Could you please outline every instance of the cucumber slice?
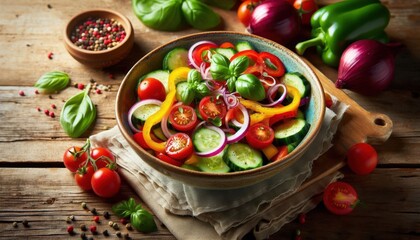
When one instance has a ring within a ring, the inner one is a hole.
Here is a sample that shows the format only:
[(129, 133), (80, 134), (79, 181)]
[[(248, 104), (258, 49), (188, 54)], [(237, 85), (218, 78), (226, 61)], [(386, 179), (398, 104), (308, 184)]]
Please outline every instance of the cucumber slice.
[(240, 41), (242, 42), (238, 42), (236, 45), (236, 48), (238, 52), (246, 50), (252, 50), (254, 49), (250, 43), (246, 41)]
[(184, 90), (186, 89), (188, 84), (187, 81), (181, 81), (183, 82), (179, 82), (176, 86), (176, 98), (178, 102), (182, 101), (181, 95)]
[(283, 78), (283, 83), (287, 85), (295, 87), (299, 92), (301, 95), (301, 97), (304, 97), (309, 96), (311, 90), (311, 86), (308, 80), (301, 74), (299, 73), (296, 72), (292, 73), (286, 73)]
[(273, 130), (274, 130), (275, 134), (275, 139), (276, 143), (280, 145), (284, 145), (299, 142), (304, 138), (308, 131), (310, 127), (310, 124), (308, 123), (303, 119), (297, 118), (293, 119), (290, 119), (283, 122), (275, 126)]
[(169, 71), (165, 70), (156, 70), (151, 72), (147, 74), (146, 74), (140, 78), (139, 83), (144, 79), (149, 77), (154, 78), (160, 81), (164, 85), (166, 93), (170, 92), (169, 91), (168, 87)]
[(230, 48), (217, 48), (215, 49), (216, 53), (218, 53), (225, 56), (228, 59), (230, 59), (233, 55), (237, 53), (238, 52), (234, 49)]
[(147, 119), (149, 117), (158, 111), (161, 107), (160, 105), (152, 104), (146, 104), (140, 106), (136, 109), (134, 111), (132, 117), (134, 121), (133, 122), (135, 123), (144, 124), (144, 123)]
[(209, 128), (201, 128), (194, 132), (192, 139), (195, 148), (197, 152), (206, 152), (211, 150), (214, 149), (219, 146), (220, 141), (222, 141), (221, 136), (218, 132)]
[(171, 71), (179, 67), (188, 67), (188, 50), (184, 48), (175, 48), (167, 53), (164, 58), (163, 63), (163, 69)]
[(198, 157), (198, 163), (195, 164), (195, 166), (204, 172), (219, 173), (226, 173), (230, 171), (230, 169), (223, 159), (224, 152), (226, 149), (220, 153), (219, 154), (212, 157)]
[(224, 156), (224, 159), (228, 166), (234, 171), (241, 171), (256, 168), (262, 166), (263, 162), (263, 158), (261, 152), (256, 150), (252, 148), (248, 145), (243, 143), (235, 143), (228, 146), (227, 150)]

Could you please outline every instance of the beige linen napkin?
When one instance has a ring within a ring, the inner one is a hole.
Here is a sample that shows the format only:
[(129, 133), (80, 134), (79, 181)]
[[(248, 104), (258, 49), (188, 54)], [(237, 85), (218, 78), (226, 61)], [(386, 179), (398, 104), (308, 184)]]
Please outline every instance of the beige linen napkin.
[(258, 239), (262, 239), (277, 231), (285, 224), (295, 218), (298, 213), (308, 211), (317, 205), (309, 200), (314, 196), (320, 193), (328, 183), (337, 179), (341, 174), (334, 174), (325, 178), (308, 188), (297, 192), (302, 183), (311, 175), (312, 163), (332, 146), (331, 142), (340, 121), (348, 106), (340, 102), (336, 102), (331, 110), (327, 109), (320, 132), (303, 157), (287, 170), (263, 182), (245, 188), (226, 190), (215, 190), (201, 189), (185, 185), (154, 170), (144, 162), (140, 158), (128, 144), (117, 127), (90, 137), (93, 145), (108, 147), (118, 158), (118, 163), (122, 175), (157, 216), (178, 239), (239, 239), (252, 230)]

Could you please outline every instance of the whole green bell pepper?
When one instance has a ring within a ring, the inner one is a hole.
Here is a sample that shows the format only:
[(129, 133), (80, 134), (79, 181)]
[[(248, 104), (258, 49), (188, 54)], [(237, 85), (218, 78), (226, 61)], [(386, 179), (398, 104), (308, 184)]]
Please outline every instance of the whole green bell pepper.
[(306, 49), (313, 46), (317, 46), (317, 51), (322, 57), (323, 62), (330, 66), (337, 67), (342, 53), (349, 44), (358, 40), (365, 39), (373, 39), (385, 43), (389, 41), (388, 37), (384, 30), (388, 24), (390, 19), (390, 11), (378, 0), (349, 0), (338, 2), (321, 8), (315, 12), (311, 19), (312, 30), (311, 34), (313, 38), (309, 40), (296, 44), (296, 49), (298, 54), (302, 55)]

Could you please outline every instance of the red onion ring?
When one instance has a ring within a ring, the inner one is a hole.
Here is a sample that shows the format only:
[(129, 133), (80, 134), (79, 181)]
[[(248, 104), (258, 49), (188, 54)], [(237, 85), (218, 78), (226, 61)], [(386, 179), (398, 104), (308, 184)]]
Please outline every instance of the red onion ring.
[(175, 134), (171, 132), (168, 127), (168, 119), (169, 115), (172, 110), (172, 108), (182, 105), (182, 102), (178, 102), (172, 106), (170, 111), (165, 115), (164, 115), (162, 119), (161, 124), (162, 131), (165, 136), (165, 137), (170, 138), (170, 137)]
[(229, 144), (231, 143), (240, 141), (246, 134), (250, 125), (250, 116), (246, 108), (241, 104), (239, 104), (238, 107), (241, 111), (243, 113), (244, 121), (241, 127), (235, 134), (228, 136), (227, 137), (227, 143)]
[(208, 43), (217, 45), (213, 42), (209, 41), (200, 41), (192, 45), (189, 49), (188, 54), (188, 58), (189, 62), (194, 68), (199, 69), (200, 69), (200, 68), (194, 60), (193, 56), (193, 52), (196, 47), (202, 44)]
[(136, 103), (129, 109), (128, 116), (128, 123), (131, 130), (136, 133), (140, 132), (140, 130), (135, 127), (132, 121), (132, 117), (135, 110), (144, 105), (150, 104), (154, 104), (159, 106), (163, 103), (161, 101), (154, 99), (145, 99), (147, 100), (142, 100)]
[[(267, 107), (271, 107), (277, 105), (283, 101), (286, 98), (287, 94), (287, 89), (284, 84), (277, 84), (273, 86), (269, 88), (269, 89), (267, 92), (268, 98), (270, 102), (271, 103), (265, 104), (260, 104), (263, 106)], [(272, 96), (273, 93), (277, 91), (281, 87), (283, 88), (283, 92), (281, 96), (278, 99), (274, 101), (271, 96)]]
[(198, 129), (202, 127), (210, 129), (215, 131), (221, 136), (221, 140), (218, 145), (213, 149), (206, 152), (195, 152), (196, 155), (202, 157), (211, 157), (216, 155), (223, 151), (227, 143), (226, 136), (224, 132), (219, 128), (211, 125), (209, 126), (202, 126), (207, 122), (203, 121), (202, 122), (198, 124), (196, 128), (195, 127), (194, 132), (198, 130)]

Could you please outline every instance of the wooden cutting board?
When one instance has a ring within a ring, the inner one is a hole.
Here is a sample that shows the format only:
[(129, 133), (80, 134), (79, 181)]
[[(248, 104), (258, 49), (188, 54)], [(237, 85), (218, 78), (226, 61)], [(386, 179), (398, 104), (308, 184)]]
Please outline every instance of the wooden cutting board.
[(338, 98), (338, 100), (349, 105), (349, 107), (342, 119), (333, 140), (333, 147), (318, 159), (314, 163), (311, 177), (301, 186), (301, 190), (305, 188), (325, 177), (337, 171), (341, 168), (345, 166), (345, 155), (347, 150), (354, 144), (360, 142), (367, 142), (373, 145), (385, 142), (390, 136), (392, 132), (393, 124), (392, 120), (385, 114), (370, 112), (361, 107), (358, 103), (353, 100), (343, 91), (335, 87), (334, 83), (308, 61), (304, 59), (304, 60), (312, 69), (318, 77), (324, 89), (324, 91)]

